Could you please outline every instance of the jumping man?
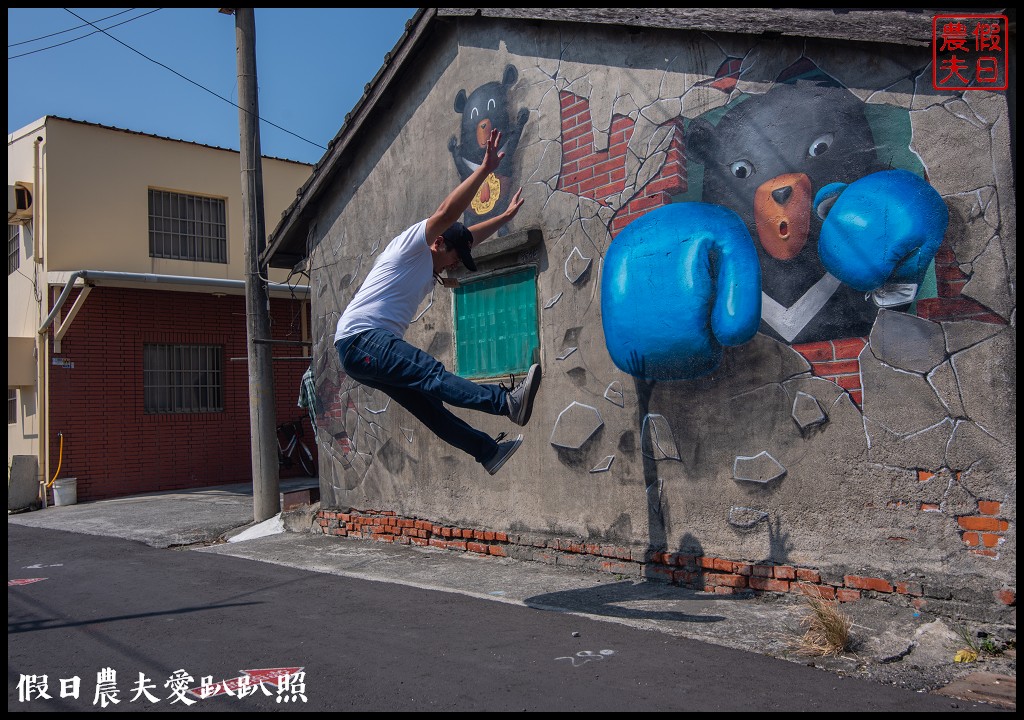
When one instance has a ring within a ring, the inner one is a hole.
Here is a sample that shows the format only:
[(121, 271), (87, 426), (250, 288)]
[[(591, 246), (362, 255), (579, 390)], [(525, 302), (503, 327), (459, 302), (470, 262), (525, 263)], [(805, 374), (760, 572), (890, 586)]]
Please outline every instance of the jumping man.
[(356, 381), (386, 393), (443, 440), (474, 457), (492, 476), (521, 445), (523, 435), (504, 441), (505, 432), (494, 438), (476, 429), (448, 410), (443, 404), (507, 416), (520, 427), (528, 422), (541, 377), (540, 366), (533, 363), (522, 382), (510, 388), (500, 384), (478, 384), (450, 373), (434, 357), (402, 340), (422, 300), (430, 293), (435, 282), (442, 283), (440, 272), (456, 268), (460, 262), (473, 272), (477, 268), (470, 251), (515, 216), (523, 204), (522, 188), (513, 196), (506, 211), (469, 228), (458, 222), (485, 179), (497, 168), (505, 154), (499, 151), (501, 133), (495, 130), (489, 135), (482, 164), (450, 193), (430, 217), (405, 230), (388, 244), (338, 321), (335, 343), (344, 371)]

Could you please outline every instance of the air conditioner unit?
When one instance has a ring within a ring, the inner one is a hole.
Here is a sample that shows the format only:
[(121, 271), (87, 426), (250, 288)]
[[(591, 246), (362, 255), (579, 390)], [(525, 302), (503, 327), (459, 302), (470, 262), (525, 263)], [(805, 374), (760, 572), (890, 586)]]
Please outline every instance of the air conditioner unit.
[(33, 201), (32, 190), (32, 184), (27, 182), (18, 182), (8, 186), (8, 224), (26, 224), (32, 220), (32, 205)]

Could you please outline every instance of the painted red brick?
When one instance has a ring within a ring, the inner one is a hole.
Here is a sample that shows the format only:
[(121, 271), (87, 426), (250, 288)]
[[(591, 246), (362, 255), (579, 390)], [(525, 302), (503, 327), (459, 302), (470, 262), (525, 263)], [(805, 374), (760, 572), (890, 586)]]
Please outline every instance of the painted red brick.
[(808, 569), (798, 568), (796, 570), (796, 576), (799, 581), (811, 583), (815, 584), (819, 583), (821, 579), (818, 571)]
[(836, 600), (836, 590), (834, 587), (826, 585), (815, 585), (814, 588), (823, 600)]
[(886, 581), (880, 578), (857, 576), (848, 575), (844, 577), (844, 584), (849, 588), (853, 588), (861, 590), (871, 590), (888, 593), (893, 591), (892, 585)]
[(1016, 595), (1015, 590), (1007, 589), (1001, 589), (995, 593), (995, 598), (1002, 603), (1009, 606), (1015, 606), (1016, 600)]
[(607, 560), (599, 563), (599, 566), (602, 571), (615, 574), (631, 574), (635, 567), (630, 563)]
[(900, 594), (916, 596), (921, 596), (923, 593), (920, 583), (914, 582), (895, 582), (895, 591)]
[(970, 516), (963, 516), (958, 518), (958, 524), (963, 528), (967, 530), (984, 531), (993, 531), (1000, 532), (1008, 529), (1008, 522), (997, 518)]
[(774, 577), (779, 579), (792, 580), (796, 578), (796, 572), (795, 568), (788, 566), (776, 566), (774, 569)]
[(833, 361), (814, 363), (814, 371), (816, 375), (835, 375), (852, 374), (859, 375), (860, 369), (859, 361), (846, 359)]
[[(788, 592), (791, 584), (787, 581), (762, 577), (752, 576), (746, 580), (752, 589), (779, 592)], [(755, 565), (755, 570), (758, 568)]]
[(705, 576), (705, 580), (707, 584), (715, 586), (726, 586), (736, 588), (743, 588), (747, 587), (747, 578), (741, 575), (721, 573), (710, 573)]
[(978, 505), (979, 512), (983, 515), (998, 515), (1000, 511), (1001, 506), (1000, 502), (993, 501), (979, 500)]
[(666, 582), (672, 582), (673, 578), (673, 570), (662, 565), (654, 564), (647, 564), (644, 568), (644, 576), (648, 578), (659, 580)]
[(846, 338), (832, 341), (835, 352), (836, 359), (847, 358), (857, 358), (867, 343), (865, 338)]
[(983, 546), (990, 548), (995, 547), (1000, 543), (1001, 536), (989, 533), (983, 533), (981, 537)]
[(734, 562), (719, 558), (714, 558), (713, 563), (713, 570), (732, 573), (734, 569)]
[(843, 375), (828, 379), (831, 379), (841, 387), (848, 390), (859, 389), (861, 388), (861, 379), (859, 375)]

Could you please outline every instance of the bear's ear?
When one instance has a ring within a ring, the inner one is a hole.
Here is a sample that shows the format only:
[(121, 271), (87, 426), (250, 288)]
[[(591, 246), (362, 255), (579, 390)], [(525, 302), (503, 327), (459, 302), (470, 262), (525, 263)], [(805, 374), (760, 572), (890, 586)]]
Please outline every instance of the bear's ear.
[(703, 164), (707, 164), (708, 160), (715, 156), (718, 142), (715, 128), (705, 118), (700, 118), (690, 123), (684, 134), (684, 141), (687, 157)]
[(459, 90), (455, 98), (454, 107), (455, 111), (460, 114), (464, 111), (466, 104), (467, 100), (467, 96), (465, 90)]
[(507, 87), (512, 85), (518, 78), (518, 72), (515, 66), (511, 64), (508, 64), (505, 69), (502, 84)]

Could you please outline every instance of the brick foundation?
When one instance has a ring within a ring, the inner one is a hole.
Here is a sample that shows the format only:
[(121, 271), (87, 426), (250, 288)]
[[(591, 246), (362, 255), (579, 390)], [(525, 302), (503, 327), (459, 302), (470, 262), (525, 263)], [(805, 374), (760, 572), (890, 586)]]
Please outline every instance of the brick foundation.
[[(535, 561), (663, 582), (714, 594), (745, 595), (817, 592), (825, 599), (852, 602), (864, 597), (892, 599), (902, 596), (906, 603), (922, 608), (928, 600), (921, 583), (847, 574), (838, 579), (824, 580), (818, 569), (790, 565), (741, 561), (696, 554), (657, 551), (617, 545), (604, 545), (575, 539), (553, 538), (442, 525), (428, 520), (402, 517), (391, 511), (351, 509), (347, 511), (322, 509), (317, 516), (317, 524), (326, 535), (409, 545), (428, 546), (446, 550)], [(992, 595), (997, 604), (1015, 607), (1015, 589), (1003, 588)], [(999, 511), (985, 503), (985, 510)]]

